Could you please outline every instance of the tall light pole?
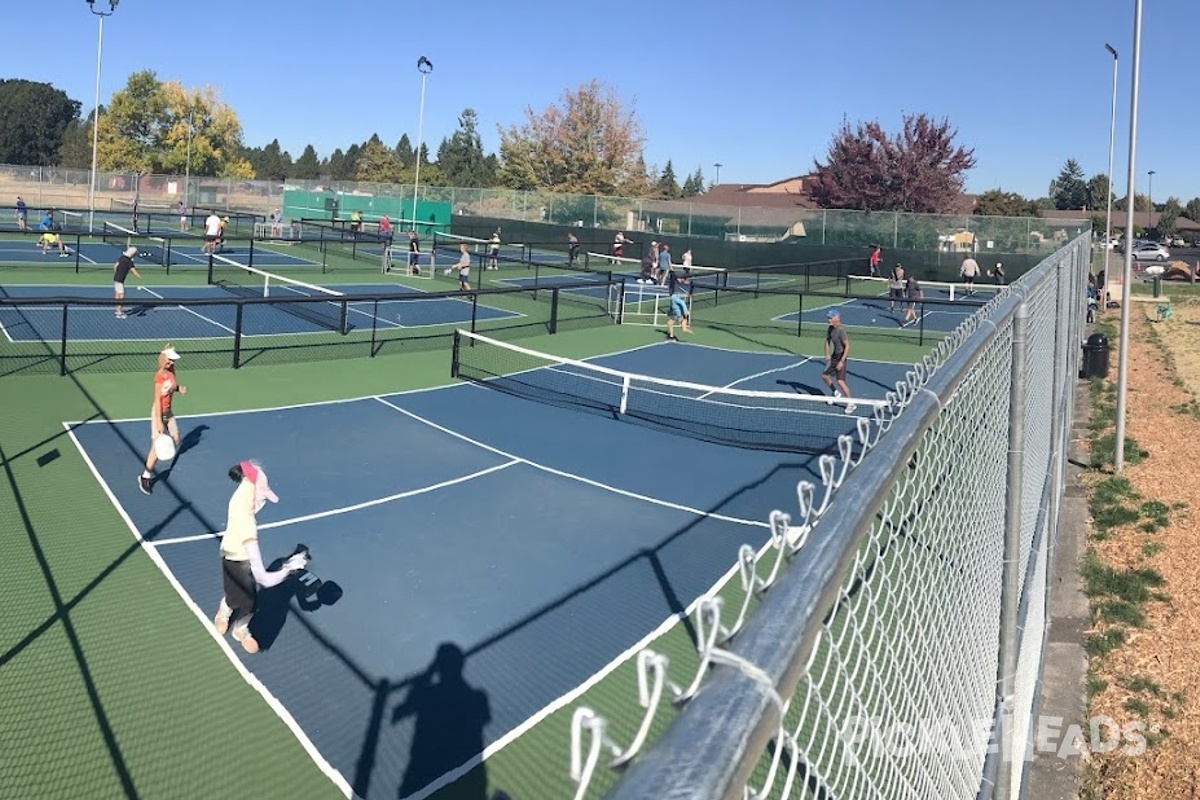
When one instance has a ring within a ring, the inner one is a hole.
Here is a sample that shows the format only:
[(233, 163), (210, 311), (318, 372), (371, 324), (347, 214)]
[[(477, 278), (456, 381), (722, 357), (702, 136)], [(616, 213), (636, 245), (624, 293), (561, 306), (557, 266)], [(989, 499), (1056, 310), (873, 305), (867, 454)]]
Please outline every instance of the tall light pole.
[(184, 202), (190, 209), (190, 196), (189, 192), (190, 184), (190, 159), (192, 139), (194, 130), (193, 115), (189, 114), (188, 122), (189, 128), (187, 143), (187, 149), (185, 173)]
[(1117, 96), (1118, 62), (1118, 53), (1110, 44), (1106, 43), (1105, 48), (1112, 55), (1113, 61), (1112, 96), (1111, 100), (1109, 148), (1107, 206), (1106, 218), (1104, 271), (1106, 281), (1109, 274), (1109, 260), (1112, 244), (1112, 210), (1114, 157), (1115, 123)]
[(720, 170), (723, 165), (719, 162), (712, 165), (715, 167), (716, 173), (714, 183), (714, 185), (720, 185)]
[(413, 208), (412, 206), (413, 230), (416, 231), (418, 193), (423, 130), (423, 115), (425, 95), (426, 79), (433, 69), (433, 65), (426, 56), (421, 56), (417, 63), (418, 70), (421, 74), (421, 92), (416, 153), (416, 169), (414, 181)]
[(1131, 98), (1127, 185), (1128, 197), (1126, 223), (1126, 244), (1122, 276), (1122, 298), (1120, 312), (1121, 321), (1119, 336), (1118, 373), (1116, 406), (1114, 468), (1115, 474), (1121, 475), (1124, 463), (1126, 403), (1128, 368), (1131, 282), (1133, 249), (1133, 204), (1136, 182), (1136, 152), (1140, 67), (1142, 12), (1142, 0), (1135, 0), (1133, 48), (1133, 64), (1131, 74)]
[(1153, 177), (1156, 173), (1155, 170), (1149, 170), (1148, 173), (1149, 178), (1148, 193), (1148, 213), (1147, 236), (1150, 229), (1153, 228), (1153, 208), (1152, 193)]
[(89, 187), (89, 233), (93, 232), (94, 226), (95, 198), (95, 188), (97, 173), (98, 125), (99, 115), (102, 46), (103, 36), (103, 26), (104, 18), (114, 14), (120, 0), (108, 0), (110, 10), (106, 12), (95, 10), (95, 0), (86, 0), (90, 11), (99, 18), (99, 26), (93, 122), (93, 135), (91, 173)]

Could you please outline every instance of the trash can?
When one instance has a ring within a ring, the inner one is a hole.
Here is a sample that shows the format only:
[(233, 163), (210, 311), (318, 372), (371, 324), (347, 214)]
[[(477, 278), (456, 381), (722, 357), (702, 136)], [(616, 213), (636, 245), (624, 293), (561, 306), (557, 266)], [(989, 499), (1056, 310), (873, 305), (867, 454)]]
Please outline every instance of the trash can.
[(1161, 298), (1162, 294), (1162, 274), (1156, 274), (1153, 278), (1153, 285), (1152, 296), (1155, 298)]
[(1082, 347), (1083, 351), (1082, 357), (1081, 378), (1104, 378), (1108, 376), (1109, 368), (1109, 343), (1105, 335), (1097, 332), (1090, 335)]

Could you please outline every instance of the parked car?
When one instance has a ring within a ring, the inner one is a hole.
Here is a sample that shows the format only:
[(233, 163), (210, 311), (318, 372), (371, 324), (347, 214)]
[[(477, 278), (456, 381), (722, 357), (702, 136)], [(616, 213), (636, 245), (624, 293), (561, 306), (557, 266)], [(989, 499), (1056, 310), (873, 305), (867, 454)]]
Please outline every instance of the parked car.
[(1164, 243), (1166, 246), (1173, 247), (1184, 247), (1185, 243), (1182, 237), (1177, 235), (1170, 237), (1168, 241)]
[(1151, 243), (1138, 243), (1133, 250), (1133, 259), (1139, 261), (1165, 261), (1170, 258), (1170, 254), (1168, 250), (1160, 245)]

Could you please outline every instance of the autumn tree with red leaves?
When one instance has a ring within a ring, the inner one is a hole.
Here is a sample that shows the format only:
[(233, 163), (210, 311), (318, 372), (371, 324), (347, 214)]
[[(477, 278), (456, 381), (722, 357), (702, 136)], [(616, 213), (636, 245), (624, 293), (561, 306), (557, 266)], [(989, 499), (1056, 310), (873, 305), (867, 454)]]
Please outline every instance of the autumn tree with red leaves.
[(895, 211), (919, 213), (944, 213), (951, 210), (956, 197), (962, 193), (966, 172), (975, 166), (974, 150), (954, 145), (955, 132), (946, 120), (936, 122), (923, 114), (904, 116), (902, 131), (891, 137), (878, 122), (859, 123), (854, 130), (846, 121), (831, 143), (825, 164), (817, 163), (812, 195), (821, 207), (875, 211)]

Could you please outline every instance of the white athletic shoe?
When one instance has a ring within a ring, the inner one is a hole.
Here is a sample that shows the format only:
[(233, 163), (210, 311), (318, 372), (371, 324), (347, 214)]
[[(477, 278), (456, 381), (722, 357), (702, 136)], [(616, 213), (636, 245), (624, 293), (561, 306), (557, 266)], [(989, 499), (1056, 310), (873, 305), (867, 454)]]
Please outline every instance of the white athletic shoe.
[(851, 403), (846, 406), (845, 411), (846, 414), (851, 414), (855, 411), (857, 407), (854, 403)]

